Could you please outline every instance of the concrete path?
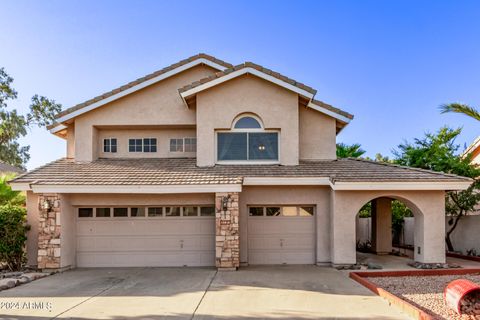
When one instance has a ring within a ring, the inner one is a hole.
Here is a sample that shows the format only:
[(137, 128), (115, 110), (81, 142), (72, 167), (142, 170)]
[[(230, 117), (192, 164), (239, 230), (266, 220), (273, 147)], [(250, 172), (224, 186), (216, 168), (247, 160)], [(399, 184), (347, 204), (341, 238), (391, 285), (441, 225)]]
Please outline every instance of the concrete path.
[(409, 319), (404, 314), (350, 279), (343, 273), (331, 268), (322, 268), (314, 266), (271, 266), (243, 268), (236, 272), (221, 272), (208, 268), (126, 268), (104, 269), (77, 269), (52, 276), (12, 289), (0, 292), (0, 319), (133, 319), (137, 320), (144, 319), (273, 319)]

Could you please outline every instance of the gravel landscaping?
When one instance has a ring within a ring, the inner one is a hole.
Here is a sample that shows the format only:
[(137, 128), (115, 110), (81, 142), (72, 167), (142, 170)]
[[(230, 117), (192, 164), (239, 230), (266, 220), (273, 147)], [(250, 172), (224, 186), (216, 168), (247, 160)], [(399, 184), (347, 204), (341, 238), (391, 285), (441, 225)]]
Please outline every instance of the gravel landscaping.
[(367, 277), (369, 281), (391, 293), (396, 295), (432, 315), (437, 319), (454, 320), (465, 320), (480, 319), (480, 317), (469, 316), (465, 315), (461, 316), (446, 306), (443, 297), (444, 290), (448, 283), (457, 279), (466, 279), (478, 284), (480, 284), (480, 274), (468, 274), (464, 275), (430, 276), (411, 276), (389, 277)]

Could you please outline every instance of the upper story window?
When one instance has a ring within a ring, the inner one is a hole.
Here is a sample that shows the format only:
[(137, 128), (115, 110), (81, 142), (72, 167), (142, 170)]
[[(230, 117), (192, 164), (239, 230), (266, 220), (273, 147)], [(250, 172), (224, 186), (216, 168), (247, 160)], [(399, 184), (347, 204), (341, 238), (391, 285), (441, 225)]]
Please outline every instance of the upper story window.
[(142, 139), (129, 139), (129, 152), (157, 152), (157, 139), (155, 138), (146, 138)]
[(196, 138), (173, 138), (171, 139), (170, 140), (170, 152), (196, 152)]
[(117, 139), (115, 138), (108, 138), (103, 140), (103, 151), (106, 153), (116, 153), (117, 151)]
[(279, 140), (277, 131), (269, 131), (265, 130), (261, 123), (260, 119), (249, 115), (238, 119), (234, 122), (231, 130), (227, 131), (221, 131), (217, 133), (217, 161), (244, 162), (278, 162), (279, 158)]

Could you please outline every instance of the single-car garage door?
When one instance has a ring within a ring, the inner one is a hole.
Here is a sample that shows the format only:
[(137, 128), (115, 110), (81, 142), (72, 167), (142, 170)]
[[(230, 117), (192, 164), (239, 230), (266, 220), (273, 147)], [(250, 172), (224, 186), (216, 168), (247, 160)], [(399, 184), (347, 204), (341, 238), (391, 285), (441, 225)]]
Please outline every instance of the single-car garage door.
[(315, 206), (249, 206), (248, 211), (249, 215), (248, 220), (248, 260), (249, 264), (315, 264)]
[(77, 267), (121, 267), (152, 266), (215, 266), (215, 211), (213, 206), (168, 206), (146, 207), (78, 207), (76, 228)]

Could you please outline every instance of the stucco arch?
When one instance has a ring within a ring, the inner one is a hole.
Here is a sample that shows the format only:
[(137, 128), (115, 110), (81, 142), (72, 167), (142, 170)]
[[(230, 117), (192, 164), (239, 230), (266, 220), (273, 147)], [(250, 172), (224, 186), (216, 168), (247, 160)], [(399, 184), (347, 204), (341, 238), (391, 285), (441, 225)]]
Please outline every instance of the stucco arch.
[(251, 112), (242, 112), (238, 114), (233, 118), (233, 119), (230, 126), (230, 129), (234, 130), (235, 129), (234, 127), (237, 122), (241, 119), (245, 117), (251, 117), (258, 121), (260, 125), (262, 130), (266, 128), (262, 119), (258, 114)]
[(385, 197), (397, 199), (405, 203), (412, 211), (415, 217), (414, 238), (415, 236), (415, 260), (420, 262), (433, 263), (445, 263), (445, 244), (444, 239), (445, 233), (444, 216), (445, 212), (444, 191), (384, 191), (370, 190), (368, 191), (336, 191), (332, 193), (331, 224), (332, 233), (331, 244), (332, 260), (333, 264), (352, 264), (356, 262), (356, 254), (355, 247), (356, 243), (355, 222), (356, 216), (358, 212), (364, 204), (374, 199)]

